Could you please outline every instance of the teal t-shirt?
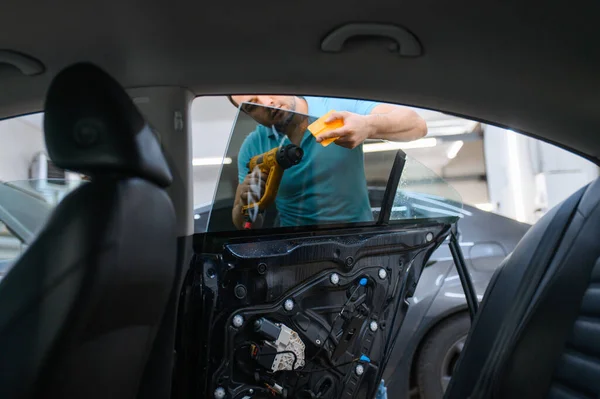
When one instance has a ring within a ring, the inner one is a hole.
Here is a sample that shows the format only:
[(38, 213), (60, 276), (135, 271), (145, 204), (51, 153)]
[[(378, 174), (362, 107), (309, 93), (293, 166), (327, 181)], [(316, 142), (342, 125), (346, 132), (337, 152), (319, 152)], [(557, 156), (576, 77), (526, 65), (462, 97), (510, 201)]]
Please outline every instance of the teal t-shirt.
[[(365, 222), (373, 220), (368, 194), (364, 168), (363, 149), (362, 144), (351, 150), (337, 145), (333, 143), (326, 147), (317, 142), (309, 131), (305, 131), (300, 146), (305, 151), (301, 163), (285, 170), (275, 202), (278, 211), (281, 226), (317, 225), (328, 223)], [(241, 183), (249, 172), (247, 166), (250, 159), (273, 148), (290, 143), (286, 136), (260, 124), (243, 142), (238, 157), (239, 182)], [(312, 97), (304, 97), (308, 105), (308, 115), (318, 118), (331, 110), (351, 112), (367, 116), (378, 103), (367, 101), (344, 99)]]

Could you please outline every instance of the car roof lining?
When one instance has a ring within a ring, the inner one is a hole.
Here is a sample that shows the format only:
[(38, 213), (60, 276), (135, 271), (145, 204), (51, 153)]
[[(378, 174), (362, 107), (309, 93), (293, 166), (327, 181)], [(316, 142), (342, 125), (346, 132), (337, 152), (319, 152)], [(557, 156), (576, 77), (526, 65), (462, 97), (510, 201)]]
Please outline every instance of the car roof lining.
[[(0, 40), (0, 49), (10, 49), (30, 55), (43, 62), (47, 71), (39, 76), (23, 76), (15, 68), (0, 65), (0, 118), (42, 110), (45, 92), (52, 77), (66, 66), (79, 61), (90, 61), (102, 67), (126, 87), (171, 86), (187, 87), (197, 95), (241, 93), (292, 93), (381, 100), (436, 110), (510, 128), (571, 149), (596, 162), (600, 156), (600, 141), (595, 137), (600, 127), (598, 108), (600, 50), (594, 45), (600, 35), (595, 26), (600, 4), (588, 1), (577, 7), (548, 4), (542, 6), (507, 2), (490, 4), (470, 1), (459, 7), (446, 3), (399, 3), (387, 0), (366, 4), (355, 0), (324, 3), (311, 0), (299, 3), (266, 2), (259, 7), (253, 2), (231, 4), (220, 2), (185, 2), (170, 4), (152, 0), (141, 5), (130, 0), (117, 3), (67, 0), (31, 6), (12, 0), (4, 4), (0, 19), (4, 34)], [(341, 53), (330, 54), (320, 51), (321, 41), (332, 29), (352, 22), (384, 22), (401, 26), (416, 35), (424, 50), (422, 57), (404, 58), (391, 52), (379, 40), (351, 42)]]

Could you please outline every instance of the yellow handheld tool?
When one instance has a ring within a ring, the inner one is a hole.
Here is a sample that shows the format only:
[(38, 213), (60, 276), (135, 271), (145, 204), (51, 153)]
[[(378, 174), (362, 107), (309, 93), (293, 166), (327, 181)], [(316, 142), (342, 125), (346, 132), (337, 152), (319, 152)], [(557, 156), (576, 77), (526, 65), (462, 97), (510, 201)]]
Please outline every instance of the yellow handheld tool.
[(293, 144), (274, 148), (265, 153), (252, 157), (247, 166), (250, 174), (257, 168), (268, 175), (263, 196), (258, 201), (242, 206), (242, 212), (246, 218), (244, 225), (244, 229), (251, 229), (251, 224), (249, 215), (250, 209), (258, 208), (258, 212), (262, 212), (273, 203), (276, 197), (283, 174), (283, 171), (297, 164), (301, 161), (304, 154), (301, 148)]

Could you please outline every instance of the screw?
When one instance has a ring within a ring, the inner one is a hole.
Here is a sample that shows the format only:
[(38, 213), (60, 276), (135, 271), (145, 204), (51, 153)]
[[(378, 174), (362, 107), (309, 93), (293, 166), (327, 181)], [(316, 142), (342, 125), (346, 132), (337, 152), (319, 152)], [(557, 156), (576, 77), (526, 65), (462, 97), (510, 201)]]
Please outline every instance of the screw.
[(233, 326), (237, 328), (241, 327), (242, 326), (244, 322), (244, 318), (240, 315), (235, 315), (232, 321)]
[(426, 238), (425, 236), (427, 242), (431, 242), (432, 241), (434, 236), (433, 237), (433, 233), (430, 232), (426, 234)]
[(291, 299), (286, 299), (284, 303), (284, 309), (287, 311), (292, 311), (294, 308), (294, 301)]
[(345, 262), (346, 266), (351, 267), (354, 262), (354, 260), (352, 256), (348, 256), (345, 260)]
[(363, 374), (364, 372), (364, 368), (361, 364), (357, 365), (355, 369), (355, 373), (359, 376)]
[(378, 272), (379, 278), (383, 280), (386, 279), (387, 275), (387, 271), (385, 269), (381, 268)]
[(249, 389), (248, 392), (248, 393), (252, 395), (254, 392), (254, 390), (253, 389)]
[(321, 344), (321, 340), (320, 339), (316, 339), (315, 342), (316, 345), (320, 346)]
[(258, 266), (258, 273), (261, 274), (261, 275), (266, 273), (267, 269), (267, 265), (264, 263), (260, 263)]
[(378, 327), (378, 325), (376, 321), (371, 321), (371, 322), (369, 326), (370, 330), (374, 332), (377, 331)]
[(221, 399), (225, 398), (226, 393), (224, 389), (225, 388), (219, 387), (215, 389), (214, 394), (214, 398), (217, 399)]
[(339, 275), (336, 273), (332, 273), (330, 277), (330, 280), (332, 284), (336, 285), (338, 284), (340, 279), (339, 280)]
[(256, 320), (255, 320), (254, 324), (254, 328), (258, 330), (262, 325), (262, 319), (258, 319)]
[(247, 293), (247, 291), (246, 287), (242, 284), (237, 284), (234, 290), (234, 295), (235, 293), (236, 298), (241, 299), (245, 298)]

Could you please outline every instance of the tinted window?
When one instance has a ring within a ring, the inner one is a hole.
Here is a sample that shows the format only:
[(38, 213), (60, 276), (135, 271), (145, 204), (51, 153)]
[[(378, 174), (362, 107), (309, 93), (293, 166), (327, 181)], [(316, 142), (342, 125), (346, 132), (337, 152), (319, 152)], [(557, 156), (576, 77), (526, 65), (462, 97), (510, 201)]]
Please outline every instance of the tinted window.
[[(231, 215), (242, 209), (235, 209), (235, 193), (238, 186), (245, 181), (261, 174), (261, 167), (252, 163), (272, 164), (268, 174), (265, 199), (272, 188), (273, 199), (267, 206), (260, 202), (260, 195), (248, 201), (252, 206), (245, 211), (252, 229), (261, 228), (310, 226), (314, 227), (350, 223), (369, 224), (376, 223), (385, 198), (383, 194), (378, 197), (370, 195), (370, 191), (385, 193), (390, 182), (394, 165), (401, 168), (402, 180), (388, 197), (393, 203), (391, 220), (422, 220), (432, 218), (455, 218), (461, 215), (461, 203), (459, 195), (446, 183), (418, 161), (402, 155), (401, 163), (397, 161), (399, 147), (387, 148), (387, 142), (377, 141), (367, 141), (361, 146), (351, 149), (333, 144), (324, 146), (317, 142), (308, 128), (296, 147), (278, 126), (259, 123), (251, 114), (245, 113), (243, 103), (231, 133), (228, 147), (224, 155), (216, 190), (215, 199), (209, 219), (209, 231), (229, 231), (237, 229)], [(260, 112), (284, 112), (280, 117), (293, 123), (310, 127), (319, 118), (303, 114), (264, 107)], [(276, 183), (277, 168), (281, 169), (281, 175)], [(253, 103), (253, 111), (262, 108)], [(283, 163), (287, 163), (285, 168), (277, 167)], [(286, 154), (293, 150), (300, 153)], [(260, 219), (260, 226), (253, 225)], [(292, 160), (295, 155), (297, 164)], [(280, 155), (284, 161), (278, 161)]]

